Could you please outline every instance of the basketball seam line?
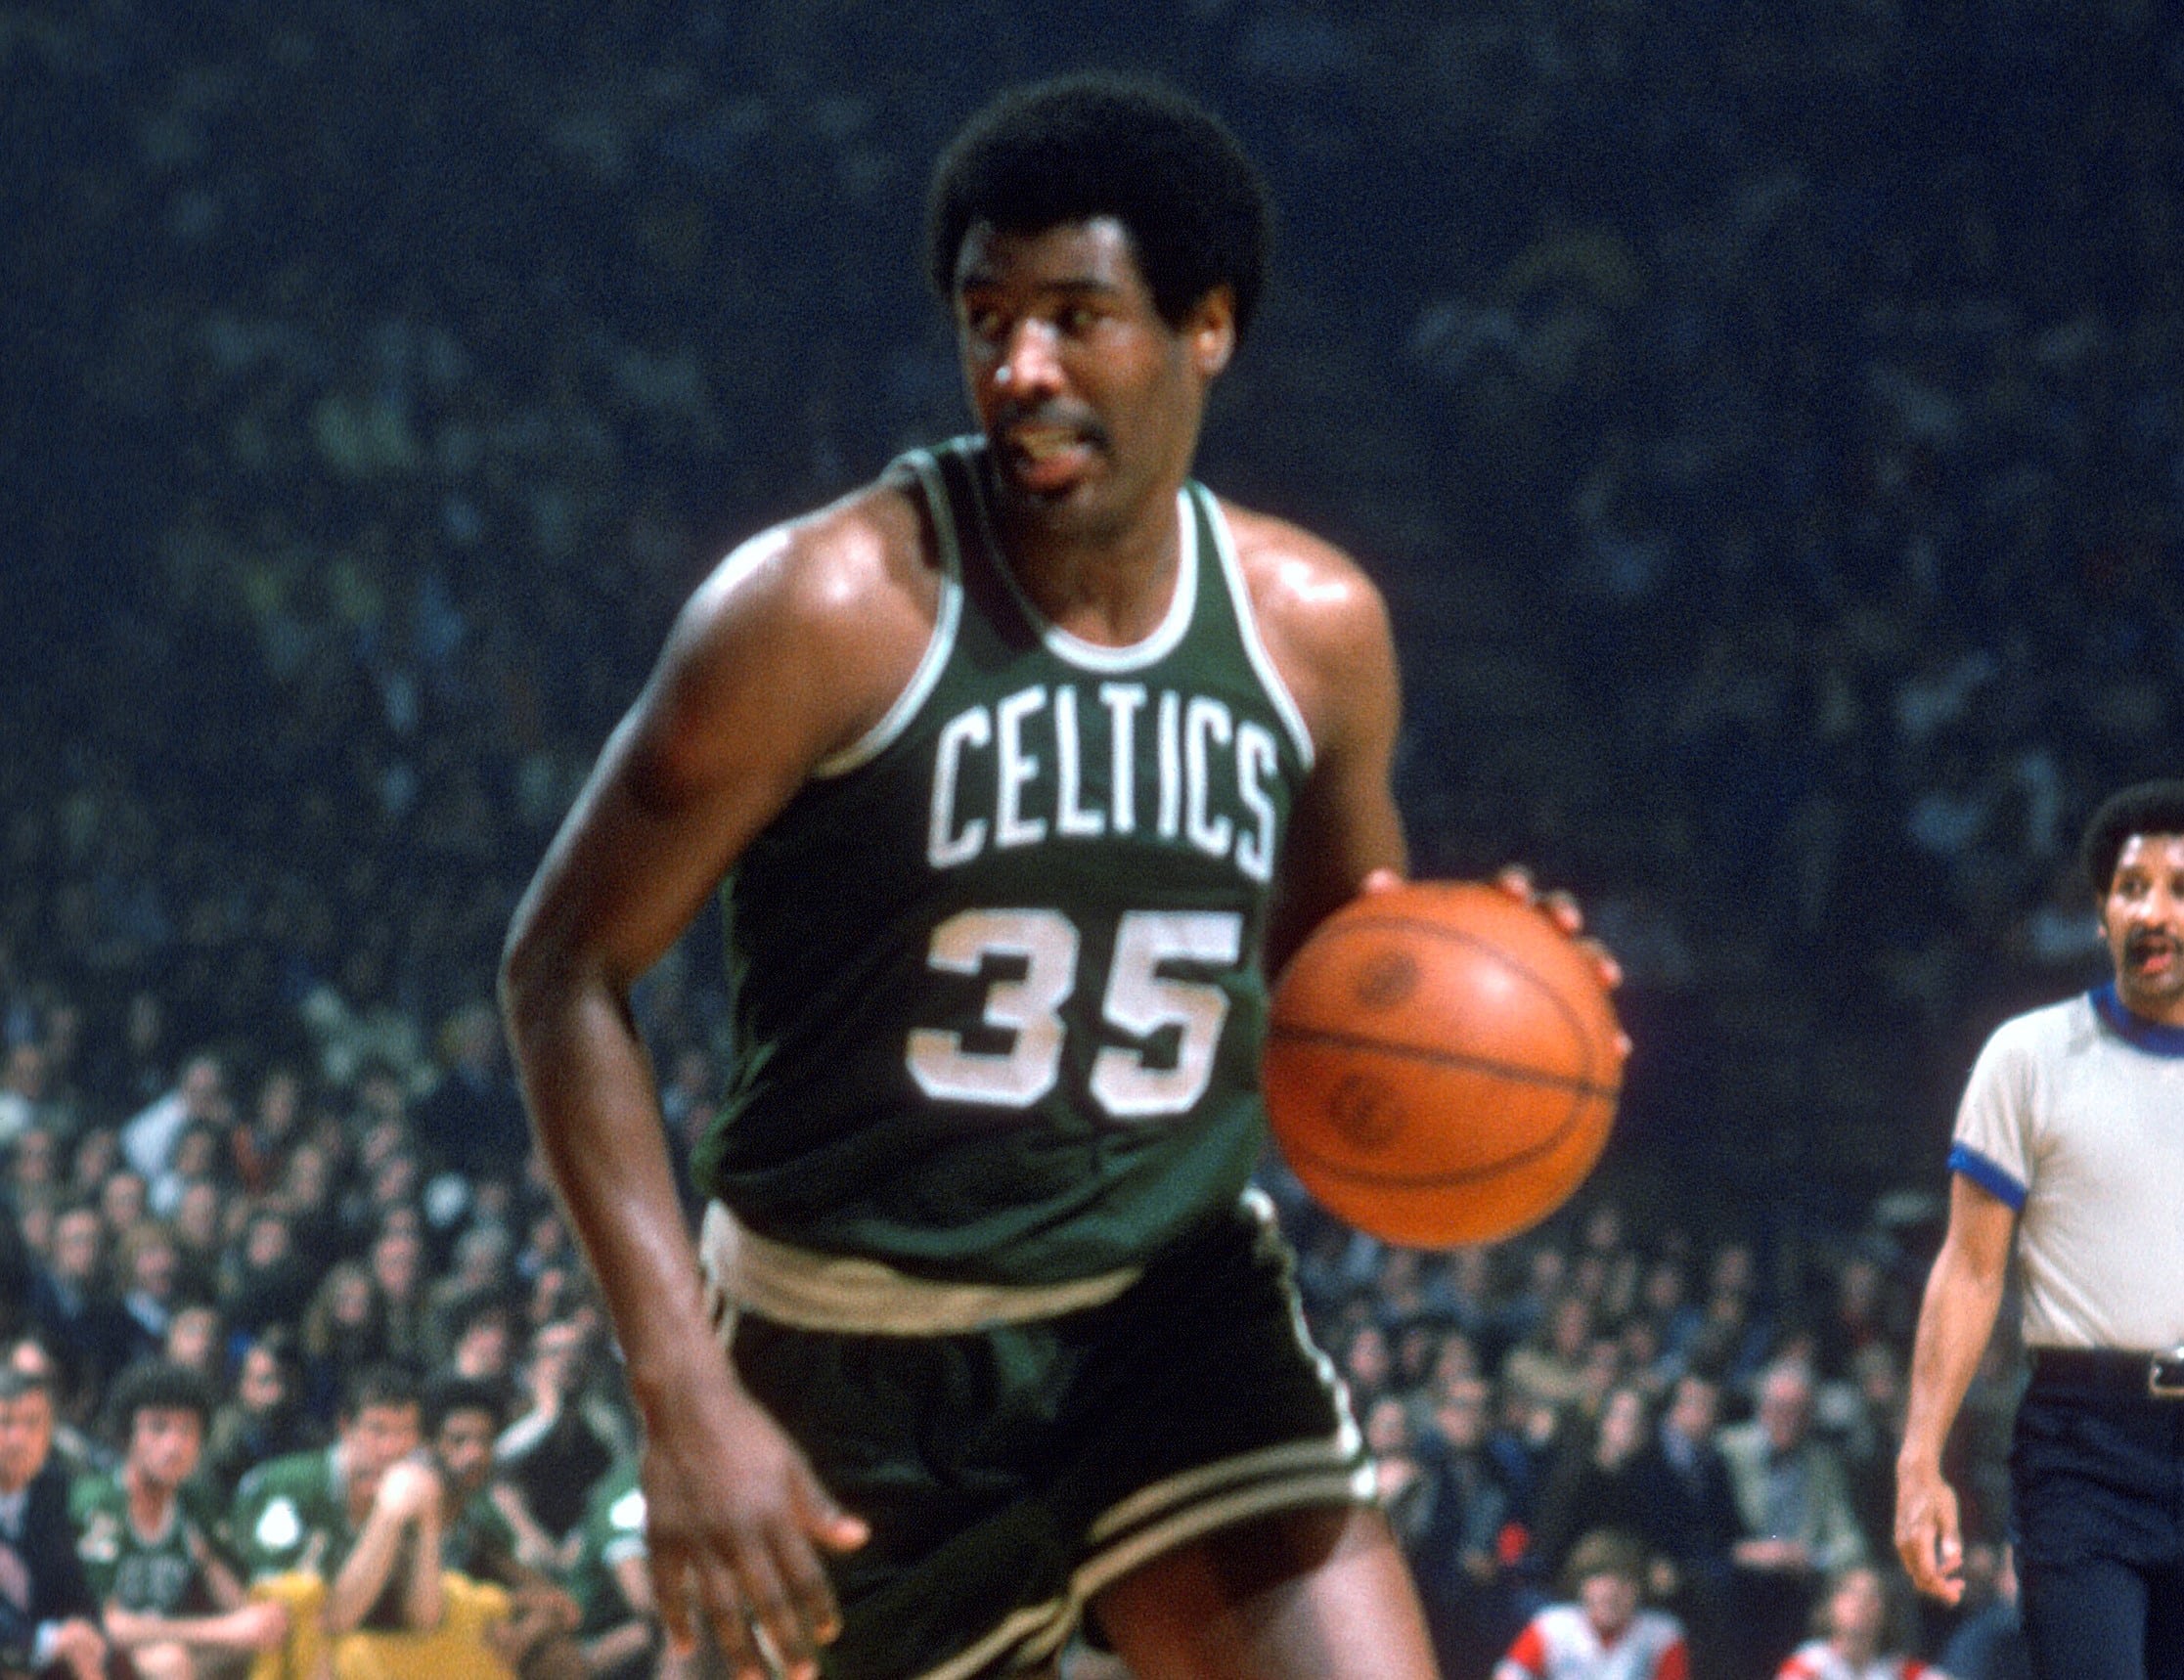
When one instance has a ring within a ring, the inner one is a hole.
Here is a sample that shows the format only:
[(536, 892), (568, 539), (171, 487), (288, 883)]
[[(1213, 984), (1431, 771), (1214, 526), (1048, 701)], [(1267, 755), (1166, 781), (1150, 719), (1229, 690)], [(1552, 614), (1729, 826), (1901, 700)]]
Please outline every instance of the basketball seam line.
[(1281, 1148), (1313, 1167), (1349, 1183), (1392, 1189), (1439, 1189), (1489, 1179), (1547, 1157), (1567, 1142), (1577, 1127), (1582, 1115), (1580, 1105), (1547, 1137), (1526, 1149), (1485, 1165), (1451, 1172), (1415, 1175), (1380, 1172), (1335, 1160), (1285, 1138)]
[(1283, 1024), (1269, 1028), (1268, 1039), (1334, 1048), (1377, 1052), (1412, 1058), (1432, 1064), (1490, 1073), (1511, 1081), (1613, 1100), (1620, 1095), (1620, 1085), (1603, 1085), (1585, 1077), (1558, 1075), (1479, 1055), (1421, 1046), (1333, 1030)]

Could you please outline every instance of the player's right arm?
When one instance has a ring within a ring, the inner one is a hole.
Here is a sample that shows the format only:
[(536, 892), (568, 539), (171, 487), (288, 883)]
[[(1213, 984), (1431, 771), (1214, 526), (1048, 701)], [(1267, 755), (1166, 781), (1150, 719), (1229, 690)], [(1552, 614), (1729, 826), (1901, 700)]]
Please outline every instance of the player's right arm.
[(753, 541), (723, 564), (685, 607), (645, 691), (613, 733), (516, 913), (502, 970), (503, 1010), (541, 1149), (605, 1298), (645, 1431), (650, 1564), (664, 1626), (681, 1646), (693, 1639), (691, 1593), (738, 1671), (763, 1671), (746, 1619), (754, 1620), (795, 1674), (816, 1673), (815, 1645), (832, 1636), (837, 1613), (814, 1548), (860, 1544), (864, 1526), (835, 1507), (793, 1445), (735, 1382), (704, 1311), (695, 1258), (673, 1182), (653, 1083), (631, 1012), (630, 989), (684, 931), (747, 844), (780, 813), (821, 758), (860, 737), (906, 685), (930, 634), (931, 594), (918, 562), (923, 543), (912, 503), (887, 487)]
[(1918, 1589), (1953, 1606), (1963, 1593), (1961, 1533), (1957, 1498), (1942, 1476), (1941, 1460), (1948, 1434), (1993, 1330), (2003, 1293), (2017, 1215), (2006, 1204), (1961, 1173), (1952, 1176), (1950, 1211), (1944, 1239), (1928, 1281), (1915, 1333), (1907, 1411), (1896, 1467), (1895, 1547)]

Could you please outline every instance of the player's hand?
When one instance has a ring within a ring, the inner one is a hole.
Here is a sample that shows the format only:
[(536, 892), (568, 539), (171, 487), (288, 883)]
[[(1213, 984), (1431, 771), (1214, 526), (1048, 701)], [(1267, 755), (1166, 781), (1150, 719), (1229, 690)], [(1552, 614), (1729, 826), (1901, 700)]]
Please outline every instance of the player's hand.
[(1951, 1606), (1958, 1604), (1965, 1590), (1958, 1498), (1934, 1465), (1898, 1463), (1896, 1476), (1897, 1487), (1894, 1544), (1915, 1588)]
[(842, 1553), (865, 1543), (868, 1525), (836, 1505), (788, 1436), (735, 1383), (722, 1363), (664, 1391), (646, 1415), (646, 1441), (641, 1476), (646, 1503), (648, 1561), (658, 1611), (672, 1649), (686, 1653), (694, 1648), (697, 1617), (711, 1627), (734, 1674), (758, 1679), (769, 1674), (768, 1650), (791, 1680), (817, 1680), (817, 1650), (839, 1632), (839, 1613), (815, 1546)]
[(374, 1502), (387, 1517), (405, 1521), (416, 1518), (436, 1507), (441, 1491), (438, 1476), (429, 1467), (415, 1460), (404, 1460), (389, 1467), (382, 1476)]
[(59, 1626), (51, 1648), (53, 1663), (67, 1668), (72, 1680), (102, 1680), (107, 1655), (106, 1641), (95, 1626), (83, 1618), (69, 1618)]

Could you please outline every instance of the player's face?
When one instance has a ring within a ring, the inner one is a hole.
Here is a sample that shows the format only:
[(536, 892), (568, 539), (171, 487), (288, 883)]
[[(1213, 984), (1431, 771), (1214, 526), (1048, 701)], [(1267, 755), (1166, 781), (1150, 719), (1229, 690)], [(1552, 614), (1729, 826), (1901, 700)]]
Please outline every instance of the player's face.
[(129, 1463), (139, 1476), (155, 1486), (172, 1488), (185, 1481), (196, 1469), (202, 1444), (202, 1421), (195, 1411), (186, 1408), (143, 1407), (136, 1412), (132, 1423), (128, 1454)]
[(1094, 540), (1119, 536), (1140, 520), (1173, 518), (1169, 500), (1189, 469), (1208, 385), (1234, 348), (1233, 314), (1226, 287), (1210, 293), (1179, 328), (1162, 319), (1137, 264), (1127, 230), (1110, 216), (1031, 233), (1004, 232), (980, 222), (965, 235), (957, 267), (956, 315), (967, 393), (990, 442), (1005, 512), (1030, 530)]
[(417, 1450), (422, 1440), (419, 1408), (415, 1404), (379, 1403), (364, 1405), (341, 1429), (341, 1441), (352, 1491), (361, 1502), (376, 1492), (379, 1477), (394, 1464)]
[(1632, 1619), (1638, 1607), (1639, 1595), (1638, 1584), (1619, 1573), (1597, 1572), (1584, 1578), (1580, 1585), (1580, 1603), (1582, 1610), (1596, 1631), (1605, 1636), (1619, 1634)]
[(2160, 1023), (2184, 1026), (2184, 834), (2130, 835), (2122, 845), (2101, 914), (2103, 932), (2114, 961), (2119, 995), (2133, 1013)]
[(449, 1483), (459, 1492), (469, 1493), (484, 1484), (490, 1470), (495, 1433), (491, 1414), (478, 1410), (456, 1410), (447, 1415), (435, 1433), (432, 1449)]
[(1840, 1637), (1872, 1637), (1880, 1632), (1885, 1621), (1887, 1606), (1878, 1575), (1867, 1569), (1856, 1569), (1846, 1575), (1830, 1595), (1826, 1609), (1827, 1625), (1831, 1634)]

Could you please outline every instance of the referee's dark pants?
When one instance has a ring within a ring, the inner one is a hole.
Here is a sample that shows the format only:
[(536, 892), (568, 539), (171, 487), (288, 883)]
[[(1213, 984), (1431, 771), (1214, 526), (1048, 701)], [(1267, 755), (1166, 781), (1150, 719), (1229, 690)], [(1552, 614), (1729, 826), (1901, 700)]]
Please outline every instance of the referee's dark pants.
[(2038, 1680), (2184, 1680), (2184, 1397), (2157, 1397), (2148, 1393), (2149, 1355), (2038, 1349), (2031, 1383), (2019, 1410), (2011, 1461), (2022, 1614)]

